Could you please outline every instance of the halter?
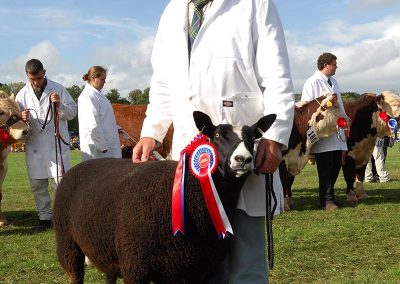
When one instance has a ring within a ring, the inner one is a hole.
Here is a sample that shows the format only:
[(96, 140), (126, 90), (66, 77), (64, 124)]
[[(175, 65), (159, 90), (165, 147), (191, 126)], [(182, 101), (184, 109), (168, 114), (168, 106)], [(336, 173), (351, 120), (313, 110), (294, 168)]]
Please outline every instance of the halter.
[(0, 126), (0, 129), (4, 129), (4, 130), (8, 131), (9, 128), (16, 123), (21, 120), (22, 120), (21, 116), (14, 114), (9, 117), (9, 118), (5, 123)]
[(9, 130), (10, 127), (22, 119), (21, 117), (15, 114), (11, 116), (10, 116), (8, 120), (3, 124), (0, 127), (0, 151), (4, 150), (4, 149), (15, 142), (15, 139), (10, 135)]

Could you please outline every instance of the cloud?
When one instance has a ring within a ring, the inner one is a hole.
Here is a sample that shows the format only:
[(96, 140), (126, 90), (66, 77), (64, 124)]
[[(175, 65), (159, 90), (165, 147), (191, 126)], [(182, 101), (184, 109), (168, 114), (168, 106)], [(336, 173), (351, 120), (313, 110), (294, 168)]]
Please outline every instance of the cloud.
[[(338, 69), (335, 77), (337, 78), (342, 91), (369, 92), (380, 92), (384, 90), (393, 89), (399, 91), (400, 87), (398, 77), (398, 70), (400, 70), (400, 20), (393, 17), (387, 17), (379, 21), (363, 24), (352, 24), (339, 21), (326, 23), (322, 23), (322, 27), (330, 27), (328, 32), (323, 29), (318, 28), (303, 35), (297, 32), (293, 37), (291, 31), (287, 32), (288, 49), (290, 58), (292, 74), (296, 93), (300, 93), (306, 79), (314, 73), (316, 69), (316, 61), (318, 56), (324, 52), (330, 52), (334, 54), (338, 57)], [(309, 40), (311, 35), (313, 33), (313, 39)], [(332, 35), (331, 39), (325, 34)], [(299, 40), (302, 38), (307, 40)]]
[(357, 0), (353, 5), (354, 7), (361, 8), (369, 8), (379, 6), (386, 6), (392, 4), (398, 4), (398, 0)]

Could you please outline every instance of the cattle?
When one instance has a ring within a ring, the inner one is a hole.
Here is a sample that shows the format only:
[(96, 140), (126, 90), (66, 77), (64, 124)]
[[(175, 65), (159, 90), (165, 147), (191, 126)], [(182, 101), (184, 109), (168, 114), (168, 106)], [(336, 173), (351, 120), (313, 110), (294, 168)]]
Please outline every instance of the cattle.
[(30, 134), (30, 127), (26, 123), (21, 120), (21, 112), (18, 105), (15, 101), (14, 95), (9, 96), (8, 94), (0, 90), (0, 161), (0, 227), (3, 226), (8, 225), (8, 221), (6, 220), (5, 216), (2, 211), (1, 207), (2, 195), (2, 186), (8, 170), (7, 158), (10, 151), (10, 145), (15, 142), (21, 142), (25, 140)]
[(327, 94), (309, 102), (301, 102), (296, 104), (295, 108), (293, 126), (289, 140), (288, 149), (283, 151), (283, 160), (280, 165), (279, 170), (285, 198), (284, 203), (285, 212), (289, 210), (293, 207), (291, 187), (295, 177), (304, 167), (308, 160), (311, 147), (319, 138), (327, 137), (337, 132), (337, 118), (348, 118), (339, 106), (336, 94)]
[[(190, 157), (182, 156), (182, 164), (172, 160), (152, 161), (135, 164), (126, 159), (96, 159), (83, 162), (68, 171), (58, 186), (54, 207), (54, 225), (56, 236), (58, 258), (72, 283), (83, 283), (84, 273), (84, 255), (88, 256), (94, 266), (106, 274), (107, 283), (116, 283), (117, 277), (122, 277), (125, 283), (207, 283), (226, 255), (231, 238), (229, 234), (223, 239), (223, 230), (219, 232), (208, 212), (209, 205), (217, 202), (211, 200), (205, 201), (199, 179), (195, 176), (202, 170), (209, 168), (215, 169), (211, 176), (227, 218), (231, 218), (237, 204), (241, 188), (249, 174), (254, 170), (253, 153), (254, 142), (269, 128), (277, 115), (269, 115), (262, 118), (252, 126), (235, 127), (225, 124), (214, 126), (206, 114), (194, 111), (194, 118), (197, 127), (206, 136), (200, 139), (198, 135), (184, 151)], [(172, 201), (173, 191), (176, 201), (184, 200), (184, 216), (178, 220), (184, 220), (183, 235), (175, 230), (171, 212), (181, 211), (179, 206), (172, 210)], [(184, 177), (184, 193), (175, 195), (175, 188), (181, 189), (181, 183), (174, 187), (176, 180), (181, 181), (181, 177), (176, 178), (177, 168)], [(217, 155), (205, 154), (213, 151), (214, 146)], [(207, 183), (203, 178), (202, 184)]]
[[(140, 134), (145, 116), (147, 105), (135, 105), (113, 104), (113, 108), (117, 124), (123, 129), (120, 132), (120, 138), (122, 154), (123, 158), (131, 158), (132, 154), (132, 148), (140, 138)], [(172, 148), (172, 142), (173, 126), (171, 125), (164, 139), (161, 144), (156, 147), (156, 151), (162, 155), (165, 159), (170, 153)]]
[[(352, 121), (350, 129), (350, 136), (347, 140), (348, 151), (346, 152), (344, 164), (342, 166), (343, 175), (346, 182), (346, 191), (347, 201), (352, 202), (362, 201), (368, 197), (363, 186), (364, 175), (366, 166), (371, 157), (375, 143), (377, 137), (382, 137), (389, 134), (389, 129), (387, 123), (387, 119), (400, 116), (400, 97), (391, 91), (386, 91), (379, 95), (372, 93), (368, 93), (361, 95), (355, 102), (349, 102), (345, 104), (345, 109)], [(354, 184), (356, 180), (356, 188), (354, 191)]]

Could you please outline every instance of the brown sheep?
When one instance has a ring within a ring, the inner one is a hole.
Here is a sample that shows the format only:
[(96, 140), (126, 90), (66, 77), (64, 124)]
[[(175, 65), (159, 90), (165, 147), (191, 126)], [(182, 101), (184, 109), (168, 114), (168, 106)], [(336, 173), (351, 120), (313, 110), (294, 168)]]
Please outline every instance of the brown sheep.
[[(231, 237), (219, 239), (207, 210), (198, 180), (186, 169), (185, 190), (185, 235), (178, 234), (174, 236), (171, 226), (171, 198), (175, 172), (177, 165), (176, 161), (157, 161), (135, 164), (126, 159), (97, 159), (84, 162), (71, 169), (62, 179), (57, 191), (54, 208), (54, 223), (57, 245), (57, 255), (62, 266), (68, 275), (71, 283), (83, 283), (84, 275), (84, 260), (86, 255), (97, 268), (106, 274), (107, 283), (116, 283), (117, 277), (122, 277), (125, 283), (206, 283), (225, 257)], [(242, 187), (247, 176), (254, 169), (252, 153), (254, 140), (261, 137), (259, 130), (265, 132), (275, 120), (275, 114), (261, 118), (253, 127), (245, 126), (238, 129), (226, 124), (214, 126), (208, 116), (200, 112), (194, 112), (196, 126), (208, 136), (217, 149), (218, 157), (218, 169), (213, 173), (212, 177), (228, 218), (232, 216)], [(239, 143), (245, 147), (238, 147)]]

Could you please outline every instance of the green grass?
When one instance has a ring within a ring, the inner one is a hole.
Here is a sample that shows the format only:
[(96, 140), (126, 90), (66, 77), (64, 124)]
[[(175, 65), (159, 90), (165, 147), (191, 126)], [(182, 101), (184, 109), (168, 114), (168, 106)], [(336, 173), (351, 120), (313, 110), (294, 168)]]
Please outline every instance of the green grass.
[[(270, 283), (400, 283), (400, 169), (400, 154), (396, 146), (389, 150), (387, 165), (392, 181), (388, 183), (369, 183), (365, 185), (370, 198), (357, 206), (348, 205), (345, 200), (345, 184), (341, 174), (335, 187), (337, 200), (345, 206), (339, 210), (328, 212), (318, 209), (317, 184), (317, 175), (315, 166), (307, 166), (295, 181), (293, 193), (296, 209), (274, 218), (275, 265), (270, 274)], [(67, 277), (57, 261), (55, 250), (54, 230), (37, 233), (34, 228), (37, 224), (33, 198), (29, 188), (23, 153), (12, 153), (9, 157), (9, 172), (3, 188), (3, 210), (12, 225), (0, 229), (0, 283), (67, 283)], [(103, 283), (103, 276), (95, 268), (87, 268), (86, 273), (86, 283)], [(79, 151), (73, 151), (71, 157), (74, 165), (80, 161)]]

